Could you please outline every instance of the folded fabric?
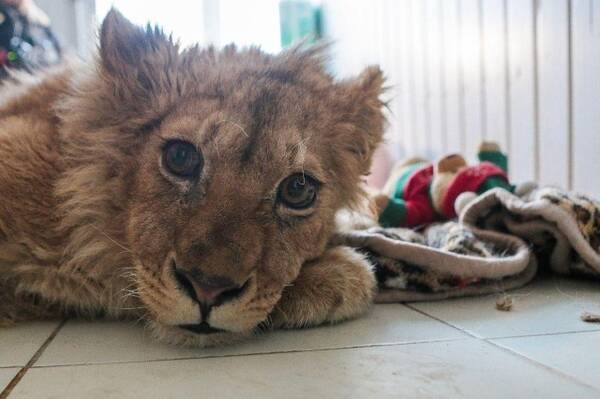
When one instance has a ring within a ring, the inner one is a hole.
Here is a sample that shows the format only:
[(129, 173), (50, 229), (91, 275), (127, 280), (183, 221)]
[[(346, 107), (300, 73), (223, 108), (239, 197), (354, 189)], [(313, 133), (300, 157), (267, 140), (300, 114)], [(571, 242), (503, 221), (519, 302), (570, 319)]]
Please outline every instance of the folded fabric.
[(350, 227), (339, 232), (334, 239), (335, 243), (359, 248), (373, 262), (379, 286), (377, 302), (396, 302), (436, 300), (460, 296), (479, 295), (505, 291), (522, 286), (532, 280), (538, 271), (538, 264), (557, 273), (600, 279), (600, 203), (583, 195), (548, 187), (539, 188), (534, 185), (525, 185), (513, 193), (501, 188), (494, 188), (479, 195), (466, 204), (459, 202), (458, 220), (432, 224), (420, 229), (372, 227), (367, 229), (358, 228), (365, 220), (350, 220)]

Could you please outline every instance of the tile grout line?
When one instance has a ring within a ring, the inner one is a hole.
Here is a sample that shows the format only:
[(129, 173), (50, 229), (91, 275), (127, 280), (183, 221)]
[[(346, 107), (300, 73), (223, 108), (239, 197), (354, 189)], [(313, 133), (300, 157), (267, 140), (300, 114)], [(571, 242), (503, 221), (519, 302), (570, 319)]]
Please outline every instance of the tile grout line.
[(518, 335), (506, 336), (496, 336), (481, 338), (487, 340), (498, 340), (513, 339), (535, 337), (555, 336), (560, 335), (582, 334), (589, 333), (600, 333), (600, 329), (593, 329), (589, 330), (580, 330), (562, 331), (554, 332), (538, 333)]
[(73, 367), (98, 366), (108, 365), (152, 363), (194, 360), (216, 359), (227, 358), (244, 357), (257, 356), (265, 356), (296, 353), (319, 352), (326, 352), (340, 350), (349, 350), (401, 346), (451, 342), (461, 341), (466, 338), (442, 338), (438, 339), (434, 339), (418, 341), (402, 342), (378, 343), (359, 345), (354, 345), (338, 347), (333, 347), (306, 349), (299, 349), (281, 350), (269, 352), (244, 353), (225, 355), (219, 355), (197, 356), (170, 358), (141, 360), (117, 361), (96, 362), (84, 363), (58, 364), (34, 366), (31, 368), (38, 369), (50, 368)]
[[(544, 369), (550, 372), (561, 376), (572, 382), (593, 390), (595, 392), (600, 392), (597, 388), (589, 384), (559, 370), (517, 352), (509, 348), (496, 343), (491, 340), (500, 340), (502, 338), (486, 338), (480, 337), (450, 323), (429, 314), (416, 308), (411, 305), (404, 303), (403, 305), (417, 312), (458, 330), (478, 340), (486, 343), (516, 357), (523, 359), (537, 367)], [(546, 334), (541, 334), (525, 336), (518, 336), (512, 338), (525, 338), (531, 336), (535, 337), (540, 336), (568, 334), (578, 332), (564, 332), (566, 333)], [(592, 330), (590, 331), (580, 331), (583, 332), (595, 332), (599, 330)]]
[[(30, 360), (18, 373), (0, 395), (0, 399), (5, 399), (19, 382), (28, 370), (32, 368), (74, 367), (121, 364), (134, 364), (186, 360), (197, 360), (228, 357), (237, 357), (273, 355), (290, 353), (311, 352), (318, 352), (396, 346), (412, 345), (425, 343), (448, 342), (460, 341), (465, 338), (445, 338), (406, 342), (377, 343), (365, 345), (353, 345), (340, 347), (318, 348), (303, 350), (284, 350), (269, 352), (226, 355), (212, 355), (201, 357), (190, 357), (144, 360), (134, 361), (69, 364), (34, 366), (37, 361), (65, 324), (67, 320), (63, 320), (50, 335)], [(581, 333), (593, 333), (599, 330), (577, 331), (499, 337), (481, 337), (473, 334), (468, 331), (429, 314), (404, 302), (405, 307), (459, 331), (472, 338), (482, 341), (514, 356), (521, 358), (531, 363), (587, 388), (592, 389), (596, 392), (600, 392), (598, 389), (572, 376), (543, 363), (537, 361), (492, 341), (501, 339), (534, 337), (552, 335), (563, 335)]]
[(65, 324), (66, 323), (66, 319), (61, 321), (58, 325), (47, 338), (30, 359), (25, 366), (23, 366), (4, 389), (0, 393), (0, 399), (6, 399), (19, 382), (20, 382), (29, 369), (32, 368), (37, 361)]
[(574, 330), (568, 331), (546, 332), (534, 333), (518, 335), (498, 336), (485, 337), (474, 334), (469, 331), (435, 316), (431, 315), (426, 312), (412, 306), (404, 302), (403, 305), (412, 310), (439, 322), (443, 323), (445, 325), (464, 333), (473, 338), (481, 340), (498, 340), (516, 338), (538, 337), (542, 336), (565, 335), (571, 334), (590, 333), (600, 332), (600, 328), (594, 328), (587, 330)]
[(519, 358), (523, 359), (528, 362), (535, 366), (546, 370), (552, 373), (559, 375), (568, 380), (574, 383), (578, 384), (594, 391), (600, 393), (600, 389), (597, 388), (573, 376), (551, 366), (536, 360), (518, 352), (510, 348), (496, 343), (492, 341), (487, 339), (483, 339), (483, 341), (492, 346), (503, 351)]
[(484, 339), (472, 333), (453, 324), (437, 317), (429, 314), (407, 303), (403, 303), (404, 306), (412, 310), (429, 318), (437, 321), (445, 325), (461, 332), (467, 335), (472, 338), (474, 338), (479, 340), (483, 340)]

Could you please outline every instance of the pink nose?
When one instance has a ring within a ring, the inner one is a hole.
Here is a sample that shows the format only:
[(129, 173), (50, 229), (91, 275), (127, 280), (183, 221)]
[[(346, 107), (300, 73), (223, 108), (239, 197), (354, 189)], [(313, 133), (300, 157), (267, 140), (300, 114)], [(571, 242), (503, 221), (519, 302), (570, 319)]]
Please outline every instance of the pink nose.
[(221, 295), (228, 291), (234, 290), (238, 287), (231, 284), (220, 286), (208, 285), (198, 282), (194, 282), (192, 279), (191, 283), (193, 287), (196, 294), (197, 299), (201, 302), (207, 303), (211, 303), (215, 302)]
[(220, 277), (212, 277), (200, 276), (196, 273), (176, 269), (175, 272), (176, 277), (182, 289), (191, 297), (201, 304), (211, 306), (217, 306), (234, 299), (240, 295), (244, 290), (245, 284), (241, 286), (236, 284), (228, 278)]

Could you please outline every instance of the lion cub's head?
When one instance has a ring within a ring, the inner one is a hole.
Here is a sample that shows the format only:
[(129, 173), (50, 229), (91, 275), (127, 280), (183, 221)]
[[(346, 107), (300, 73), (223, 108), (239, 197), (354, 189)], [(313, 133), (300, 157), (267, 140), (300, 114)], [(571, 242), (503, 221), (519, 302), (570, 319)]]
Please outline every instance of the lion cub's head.
[(335, 211), (359, 200), (361, 176), (368, 173), (372, 152), (381, 140), (384, 121), (379, 98), (384, 78), (376, 67), (367, 69), (355, 80), (335, 82), (325, 70), (319, 49), (293, 50), (269, 56), (255, 48), (240, 50), (231, 45), (220, 51), (195, 47), (182, 50), (159, 30), (138, 28), (112, 10), (101, 27), (100, 58), (95, 78), (80, 88), (78, 111), (86, 116), (74, 116), (96, 141), (91, 152), (106, 164), (106, 179), (119, 175), (125, 195), (121, 222), (133, 257), (137, 290), (154, 328), (165, 338), (178, 343), (215, 344), (249, 332), (268, 319), (284, 288), (295, 280), (303, 263), (322, 254), (332, 231)]

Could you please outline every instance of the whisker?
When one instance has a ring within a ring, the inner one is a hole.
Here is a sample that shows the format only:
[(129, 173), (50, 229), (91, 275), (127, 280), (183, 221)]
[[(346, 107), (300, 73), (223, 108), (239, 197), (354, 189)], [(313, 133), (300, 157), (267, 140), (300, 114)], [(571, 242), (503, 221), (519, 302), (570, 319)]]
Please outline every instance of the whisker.
[(127, 253), (132, 253), (132, 252), (129, 248), (125, 247), (125, 246), (109, 236), (106, 232), (103, 231), (95, 225), (93, 224), (90, 226), (99, 232), (103, 235), (109, 240), (122, 249)]
[(123, 289), (125, 290), (122, 290), (117, 293), (119, 298), (123, 299), (130, 298), (134, 298), (139, 297), (139, 294), (137, 290), (129, 290)]
[(217, 122), (215, 123), (218, 125), (222, 123), (229, 123), (236, 127), (247, 137), (249, 137), (248, 133), (245, 130), (242, 126), (237, 123), (230, 120), (224, 119)]
[(143, 307), (121, 307), (120, 310), (142, 310), (146, 308)]

